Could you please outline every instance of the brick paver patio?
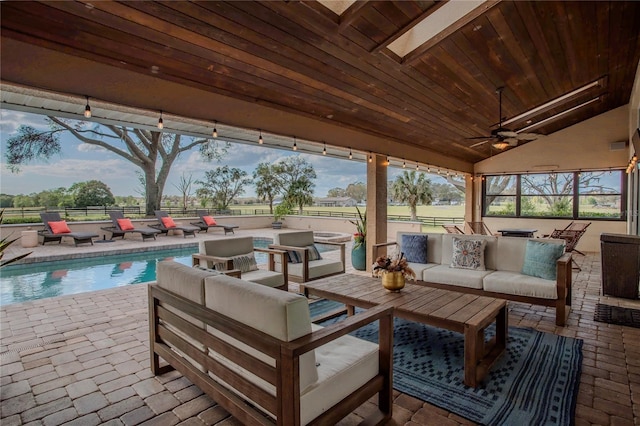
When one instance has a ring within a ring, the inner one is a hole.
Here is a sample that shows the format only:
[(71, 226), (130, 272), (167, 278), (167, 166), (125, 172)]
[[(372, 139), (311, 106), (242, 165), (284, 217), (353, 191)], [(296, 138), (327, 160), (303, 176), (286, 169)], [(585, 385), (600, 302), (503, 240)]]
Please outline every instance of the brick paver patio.
[[(2, 306), (0, 310), (1, 329), (0, 420), (2, 426), (19, 425), (133, 425), (142, 424), (165, 425), (236, 425), (240, 423), (176, 371), (154, 378), (149, 369), (146, 284), (131, 286)], [(552, 309), (509, 302), (509, 324), (584, 339), (584, 359), (575, 424), (627, 425), (640, 424), (640, 329), (598, 323), (592, 319), (597, 302), (640, 308), (640, 302), (602, 296), (599, 254), (588, 253), (586, 257), (575, 256), (583, 270), (574, 273), (573, 309), (567, 327), (556, 328)], [(454, 425), (471, 423), (455, 415), (403, 394), (396, 393), (392, 425)], [(45, 256), (83, 251), (63, 244), (38, 248), (36, 255)], [(159, 237), (159, 243), (127, 241), (115, 244), (120, 248), (138, 244), (144, 247), (189, 241), (176, 238)], [(363, 406), (340, 423), (344, 425), (355, 424), (369, 407)], [(239, 233), (270, 234), (269, 230), (247, 230)], [(96, 246), (90, 250), (105, 250)], [(290, 291), (298, 290), (293, 284)]]

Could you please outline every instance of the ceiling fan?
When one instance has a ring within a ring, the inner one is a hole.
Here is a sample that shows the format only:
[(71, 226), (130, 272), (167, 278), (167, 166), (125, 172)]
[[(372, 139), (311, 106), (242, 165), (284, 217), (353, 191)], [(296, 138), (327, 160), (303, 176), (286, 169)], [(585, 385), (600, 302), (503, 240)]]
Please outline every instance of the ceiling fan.
[(505, 87), (499, 87), (496, 91), (499, 95), (499, 125), (497, 129), (492, 130), (490, 136), (472, 137), (466, 139), (485, 139), (482, 141), (471, 145), (470, 148), (476, 147), (491, 141), (493, 147), (497, 149), (504, 149), (510, 146), (514, 147), (517, 146), (519, 141), (532, 141), (544, 135), (533, 133), (519, 133), (502, 127), (502, 93)]

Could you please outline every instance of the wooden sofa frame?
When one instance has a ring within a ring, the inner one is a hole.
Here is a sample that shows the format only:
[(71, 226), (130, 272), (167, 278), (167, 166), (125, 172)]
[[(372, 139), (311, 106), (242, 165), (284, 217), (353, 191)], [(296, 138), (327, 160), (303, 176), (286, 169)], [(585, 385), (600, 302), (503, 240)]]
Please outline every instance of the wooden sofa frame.
[[(570, 311), (572, 296), (571, 298), (572, 276), (572, 257), (571, 253), (565, 253), (557, 260), (556, 267), (556, 283), (557, 297), (554, 299), (550, 299), (501, 293), (453, 285), (428, 282), (421, 280), (415, 280), (416, 284), (469, 294), (474, 294), (525, 303), (542, 306), (555, 307), (556, 311), (556, 315), (555, 322), (557, 326), (565, 326)], [(396, 245), (396, 242), (388, 242), (373, 245), (372, 259), (377, 259), (379, 248)]]
[[(163, 374), (174, 369), (179, 371), (243, 424), (252, 425), (300, 425), (300, 398), (299, 359), (301, 355), (379, 319), (379, 373), (363, 386), (313, 420), (309, 425), (324, 425), (336, 423), (378, 393), (378, 409), (360, 424), (379, 425), (386, 423), (392, 416), (393, 394), (392, 385), (393, 321), (392, 308), (373, 308), (290, 342), (282, 341), (249, 327), (230, 318), (160, 287), (156, 284), (150, 284), (149, 291), (150, 368), (155, 375)], [(166, 308), (167, 304), (267, 355), (275, 360), (275, 367), (271, 366), (173, 313)], [(277, 396), (272, 395), (209, 355), (207, 348), (211, 348), (275, 387)], [(172, 348), (176, 348), (227, 383), (229, 387), (223, 386), (184, 357), (177, 354)], [(172, 327), (204, 346), (204, 350), (171, 331)], [(258, 404), (270, 413), (276, 420), (256, 408), (247, 398)], [(161, 366), (160, 357), (168, 363)]]

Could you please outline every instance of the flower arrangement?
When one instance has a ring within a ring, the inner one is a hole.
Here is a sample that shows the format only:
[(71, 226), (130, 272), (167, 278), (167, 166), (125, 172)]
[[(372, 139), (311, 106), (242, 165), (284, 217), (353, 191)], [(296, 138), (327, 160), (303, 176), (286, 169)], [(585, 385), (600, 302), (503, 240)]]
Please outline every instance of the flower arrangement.
[(354, 242), (353, 249), (357, 249), (361, 246), (366, 244), (366, 210), (364, 214), (363, 214), (356, 205), (356, 209), (358, 214), (358, 219), (357, 217), (355, 221), (351, 220), (349, 221), (356, 226), (356, 233), (354, 233)]
[(373, 266), (373, 276), (379, 277), (388, 272), (401, 272), (405, 279), (415, 279), (416, 275), (412, 268), (410, 268), (403, 252), (392, 256), (381, 256), (377, 258), (375, 263)]

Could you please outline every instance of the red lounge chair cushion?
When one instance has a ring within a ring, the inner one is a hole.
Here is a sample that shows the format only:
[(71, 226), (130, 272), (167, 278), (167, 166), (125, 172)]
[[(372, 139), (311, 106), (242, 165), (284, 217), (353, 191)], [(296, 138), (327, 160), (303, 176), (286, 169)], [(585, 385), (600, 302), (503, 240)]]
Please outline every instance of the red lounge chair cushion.
[(205, 223), (209, 226), (213, 226), (217, 224), (216, 220), (211, 216), (204, 216), (202, 217)]
[(165, 228), (175, 228), (176, 226), (175, 222), (174, 221), (171, 217), (162, 217), (162, 222)]
[(54, 234), (58, 234), (71, 233), (71, 229), (67, 226), (66, 221), (62, 220), (63, 221), (52, 221), (48, 222), (48, 224)]
[(125, 231), (128, 230), (133, 230), (135, 229), (130, 219), (117, 219), (117, 222), (121, 230)]

